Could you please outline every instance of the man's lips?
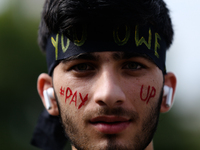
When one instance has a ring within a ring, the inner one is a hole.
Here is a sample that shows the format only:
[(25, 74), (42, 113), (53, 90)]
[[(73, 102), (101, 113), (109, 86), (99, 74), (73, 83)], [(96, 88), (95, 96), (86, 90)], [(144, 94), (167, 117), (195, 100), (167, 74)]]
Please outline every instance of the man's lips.
[(90, 121), (91, 125), (94, 126), (94, 127), (96, 130), (101, 132), (105, 134), (116, 134), (123, 131), (124, 130), (128, 127), (131, 121), (132, 120), (123, 117), (111, 116), (100, 116), (98, 117), (92, 118)]

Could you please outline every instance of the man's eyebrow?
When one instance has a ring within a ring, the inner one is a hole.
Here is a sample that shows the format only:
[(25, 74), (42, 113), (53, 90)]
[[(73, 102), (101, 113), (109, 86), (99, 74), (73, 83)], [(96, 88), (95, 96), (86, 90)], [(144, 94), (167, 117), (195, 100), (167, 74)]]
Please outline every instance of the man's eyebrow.
[[(135, 57), (142, 57), (154, 63), (154, 62), (148, 55), (141, 53), (136, 53), (130, 52), (132, 53), (124, 52), (115, 52), (112, 54), (112, 58), (116, 61), (122, 60), (125, 59), (129, 59)], [(95, 53), (83, 53), (81, 54), (77, 54), (79, 55), (72, 56), (61, 61), (62, 63), (66, 63), (73, 60), (85, 60), (96, 61), (100, 60), (100, 59), (99, 55), (95, 55)]]
[(117, 61), (120, 60), (125, 59), (129, 59), (135, 57), (142, 57), (152, 62), (153, 62), (152, 57), (151, 59), (148, 55), (141, 53), (135, 53), (131, 52), (133, 53), (121, 52), (117, 52), (115, 53), (114, 53), (112, 57), (113, 57), (113, 59)]
[(88, 60), (95, 61), (99, 60), (99, 57), (97, 55), (90, 53), (81, 53), (83, 54), (79, 54), (75, 56), (72, 56), (63, 60), (62, 59), (62, 63), (64, 63), (74, 60), (80, 60), (80, 59), (84, 60)]

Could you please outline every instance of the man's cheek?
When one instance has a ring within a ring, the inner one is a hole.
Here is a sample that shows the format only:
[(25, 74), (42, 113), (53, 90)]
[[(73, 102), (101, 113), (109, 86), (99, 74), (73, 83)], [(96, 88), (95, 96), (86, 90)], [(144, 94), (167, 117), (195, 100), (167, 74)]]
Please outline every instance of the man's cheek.
[(70, 87), (62, 87), (61, 85), (60, 92), (60, 96), (63, 97), (64, 97), (65, 103), (65, 104), (69, 104), (69, 105), (77, 107), (77, 109), (79, 109), (83, 107), (88, 99), (88, 94), (84, 95), (78, 91), (72, 91)]
[(140, 99), (145, 102), (147, 103), (145, 104), (148, 104), (150, 100), (156, 96), (156, 90), (154, 86), (147, 85), (149, 86), (142, 85), (140, 89)]

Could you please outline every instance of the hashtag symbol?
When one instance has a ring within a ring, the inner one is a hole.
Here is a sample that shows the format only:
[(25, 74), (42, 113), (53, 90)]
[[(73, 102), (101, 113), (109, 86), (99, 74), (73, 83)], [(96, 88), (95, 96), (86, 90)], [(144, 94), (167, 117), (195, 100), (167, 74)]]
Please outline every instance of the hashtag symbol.
[(61, 85), (60, 91), (60, 95), (63, 96), (64, 96), (65, 87), (64, 89)]

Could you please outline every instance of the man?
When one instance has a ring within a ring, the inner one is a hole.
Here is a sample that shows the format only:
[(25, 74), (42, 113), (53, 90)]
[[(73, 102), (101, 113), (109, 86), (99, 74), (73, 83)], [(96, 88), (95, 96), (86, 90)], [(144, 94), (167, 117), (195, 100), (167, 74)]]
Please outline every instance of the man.
[[(42, 50), (46, 53), (48, 69), (48, 74), (44, 73), (39, 76), (38, 81), (38, 91), (44, 105), (51, 116), (60, 116), (61, 121), (66, 135), (71, 142), (72, 150), (153, 150), (153, 144), (152, 139), (156, 129), (160, 112), (166, 112), (170, 109), (176, 85), (176, 78), (174, 74), (166, 72), (165, 63), (165, 57), (166, 51), (172, 43), (173, 33), (171, 22), (166, 5), (162, 0), (75, 0), (46, 0), (45, 3), (39, 31), (39, 43)], [(171, 92), (168, 99), (162, 92), (165, 84)], [(45, 92), (53, 87), (51, 99)]]

